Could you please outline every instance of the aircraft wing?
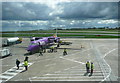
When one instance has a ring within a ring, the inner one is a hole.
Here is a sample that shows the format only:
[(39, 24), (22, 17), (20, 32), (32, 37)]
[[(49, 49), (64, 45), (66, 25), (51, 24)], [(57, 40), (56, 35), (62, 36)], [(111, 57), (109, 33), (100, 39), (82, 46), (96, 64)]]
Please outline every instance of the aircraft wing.
[(61, 45), (68, 45), (72, 44), (72, 42), (62, 42)]

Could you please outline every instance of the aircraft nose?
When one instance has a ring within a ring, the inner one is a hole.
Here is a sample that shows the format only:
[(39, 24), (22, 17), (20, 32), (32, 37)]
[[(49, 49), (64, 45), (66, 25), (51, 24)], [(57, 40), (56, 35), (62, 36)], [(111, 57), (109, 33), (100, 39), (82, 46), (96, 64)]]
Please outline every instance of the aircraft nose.
[(32, 50), (32, 46), (28, 46), (27, 51), (31, 51)]

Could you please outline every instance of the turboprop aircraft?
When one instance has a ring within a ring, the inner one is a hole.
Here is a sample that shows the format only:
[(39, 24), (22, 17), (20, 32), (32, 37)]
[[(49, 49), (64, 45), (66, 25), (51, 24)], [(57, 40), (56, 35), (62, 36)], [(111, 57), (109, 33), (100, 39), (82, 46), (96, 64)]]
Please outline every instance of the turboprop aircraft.
[(41, 38), (36, 37), (39, 39), (30, 41), (30, 45), (28, 46), (27, 51), (31, 54), (35, 52), (38, 52), (40, 50), (40, 46), (41, 48), (45, 46), (46, 47), (54, 44), (60, 42), (60, 37), (52, 36), (50, 37), (39, 37)]

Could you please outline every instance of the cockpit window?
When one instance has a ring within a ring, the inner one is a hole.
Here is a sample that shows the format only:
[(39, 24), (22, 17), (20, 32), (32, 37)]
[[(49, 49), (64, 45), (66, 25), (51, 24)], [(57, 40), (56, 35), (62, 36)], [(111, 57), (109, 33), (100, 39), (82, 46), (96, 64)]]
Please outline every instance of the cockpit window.
[(54, 38), (47, 38), (50, 39), (56, 39)]
[(41, 37), (34, 37), (30, 39), (32, 40), (31, 41), (39, 40), (40, 39), (44, 39)]
[(30, 45), (39, 45), (39, 43), (30, 43)]
[(35, 40), (41, 39), (43, 38), (37, 38), (36, 36)]

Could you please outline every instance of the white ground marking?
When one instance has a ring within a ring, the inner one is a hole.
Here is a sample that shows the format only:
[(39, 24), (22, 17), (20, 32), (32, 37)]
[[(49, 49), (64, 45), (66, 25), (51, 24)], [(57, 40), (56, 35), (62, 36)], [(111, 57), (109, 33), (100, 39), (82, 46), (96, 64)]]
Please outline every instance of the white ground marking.
[[(107, 78), (109, 78), (110, 75), (112, 70), (111, 69), (110, 65), (108, 64), (104, 58), (105, 58), (105, 56), (106, 56), (110, 53), (117, 49), (116, 47), (115, 49), (113, 49), (106, 53), (105, 52), (104, 57), (101, 57), (108, 67), (107, 69), (109, 70), (109, 74), (102, 80), (101, 81), (100, 83), (104, 82)], [(102, 45), (98, 47), (104, 46)]]
[[(70, 76), (68, 75), (72, 76), (79, 75), (80, 76), (84, 76), (84, 72), (83, 74), (79, 74), (75, 73), (77, 74), (73, 73), (75, 74), (69, 73), (71, 74), (63, 73), (65, 74), (62, 73), (60, 74), (46, 74), (46, 75), (59, 76), (61, 75), (66, 76)], [(95, 75), (100, 76), (101, 75), (102, 77), (102, 74), (100, 73), (95, 74), (95, 72), (93, 76)]]
[[(66, 80), (60, 80), (56, 79), (58, 80), (29, 80), (32, 81), (49, 81), (47, 82), (53, 81), (57, 82), (62, 81), (67, 81), (67, 82), (71, 81), (69, 82), (74, 81), (96, 81), (94, 79), (90, 79), (86, 80), (88, 79), (84, 79), (76, 80), (77, 79), (73, 80), (68, 79)], [(97, 81), (101, 81), (101, 79), (97, 79)]]
[(56, 63), (51, 64), (45, 65), (46, 67), (56, 65)]
[[(88, 79), (94, 78), (92, 76), (90, 77), (86, 77), (82, 76), (84, 77), (78, 76), (68, 76), (70, 77), (66, 76), (62, 77), (64, 76), (59, 77), (61, 76), (57, 77), (33, 77), (33, 79), (41, 79), (54, 78), (78, 78), (82, 79), (80, 78)], [(97, 76), (97, 78), (101, 79), (102, 78), (104, 77), (102, 76)], [(46, 81), (45, 79), (44, 81)], [(89, 81), (90, 81), (91, 80), (89, 80)]]
[[(79, 70), (80, 71), (75, 70), (71, 70), (70, 73), (77, 73), (84, 72), (85, 73), (87, 71), (83, 70), (85, 71)], [(101, 73), (101, 71), (96, 71), (98, 70), (94, 71), (96, 73)], [(62, 73), (66, 73), (66, 71), (64, 72), (63, 70)]]
[(65, 70), (69, 70), (71, 68), (66, 68), (68, 69), (63, 69)]
[[(72, 67), (64, 69), (64, 70), (68, 70), (76, 67), (80, 67), (79, 66), (76, 66)], [(59, 72), (55, 72), (55, 73), (59, 73), (63, 71), (57, 71)]]
[[(0, 75), (0, 79), (1, 77), (0, 81), (4, 81), (4, 82), (9, 80), (15, 76), (19, 73), (23, 71), (24, 69), (23, 63), (20, 64), (20, 69), (19, 70), (15, 70), (17, 69), (16, 66), (8, 70), (1, 74)], [(34, 63), (28, 63), (28, 67), (32, 65)], [(3, 80), (4, 79), (6, 80)]]
[(84, 50), (80, 52), (74, 53), (63, 57), (66, 57), (78, 54), (82, 52), (88, 51), (88, 50), (92, 49), (91, 47), (90, 49)]
[(57, 71), (53, 73), (59, 73), (63, 71)]
[[(110, 65), (108, 64), (104, 58), (105, 57), (100, 57), (102, 61), (103, 59), (103, 62), (109, 67), (107, 68), (109, 73), (103, 80), (102, 79), (100, 83), (104, 82), (107, 78), (109, 78), (110, 75), (112, 70), (111, 69)], [(112, 51), (107, 52), (109, 53), (104, 53), (107, 54), (103, 56), (105, 56), (112, 52)], [(99, 52), (100, 56), (101, 54), (97, 48), (92, 48), (95, 49)], [(105, 72), (103, 72), (105, 76), (107, 73)], [(92, 42), (91, 45), (93, 45)], [(117, 40), (118, 40), (118, 39), (117, 38)], [(102, 45), (101, 44), (101, 46), (102, 46)], [(99, 47), (100, 47), (100, 46), (99, 45)], [(106, 73), (106, 74), (105, 74), (105, 73)]]
[(76, 75), (83, 76), (83, 74), (45, 74), (48, 75), (66, 75), (64, 76), (69, 75), (74, 75), (72, 76)]
[[(80, 65), (76, 66), (65, 69), (63, 70), (73, 69), (71, 68), (80, 67), (78, 66)], [(30, 79), (34, 78), (32, 79), (36, 78), (40, 78), (38, 77), (33, 77), (28, 79), (31, 81), (34, 81)], [(53, 73), (61, 73), (63, 71), (56, 71)], [(48, 73), (44, 75), (49, 75), (49, 73)], [(55, 80), (50, 80), (53, 81)], [(35, 81), (37, 81), (36, 79)], [(40, 79), (40, 81), (41, 81), (41, 80)], [(45, 81), (45, 80), (44, 79), (44, 81)], [(60, 79), (60, 81), (61, 81), (61, 80)]]
[(59, 57), (66, 60), (67, 60), (78, 63), (82, 64), (86, 64), (85, 63), (78, 61), (71, 59), (65, 58), (63, 57)]
[(119, 48), (114, 48), (116, 49), (113, 49), (106, 53), (105, 54), (103, 58), (107, 57), (105, 56), (112, 52), (116, 50), (117, 49)]
[(19, 79), (17, 80), (13, 80), (16, 81), (23, 81), (23, 79)]
[(13, 65), (0, 65), (1, 66), (15, 66)]
[(104, 57), (103, 59), (108, 66), (109, 68), (109, 74), (102, 80), (101, 81), (101, 82), (105, 81), (108, 77), (109, 78), (111, 71), (112, 71), (111, 68), (105, 60)]
[[(75, 66), (73, 67), (71, 67), (63, 70), (68, 70), (79, 66)], [(57, 71), (53, 73), (59, 73), (63, 71)]]
[(57, 58), (59, 57), (57, 57), (50, 59), (46, 59), (38, 61), (35, 62), (47, 61), (52, 60)]
[(108, 75), (106, 75), (108, 76), (104, 78), (101, 82), (105, 81), (108, 77), (109, 79), (110, 73), (111, 75), (112, 70), (110, 66), (106, 61), (104, 58), (105, 58), (105, 56), (106, 56), (112, 52), (118, 48), (114, 49), (113, 49), (106, 53), (105, 54), (104, 56), (103, 59), (108, 66), (109, 67), (109, 71), (110, 71)]

